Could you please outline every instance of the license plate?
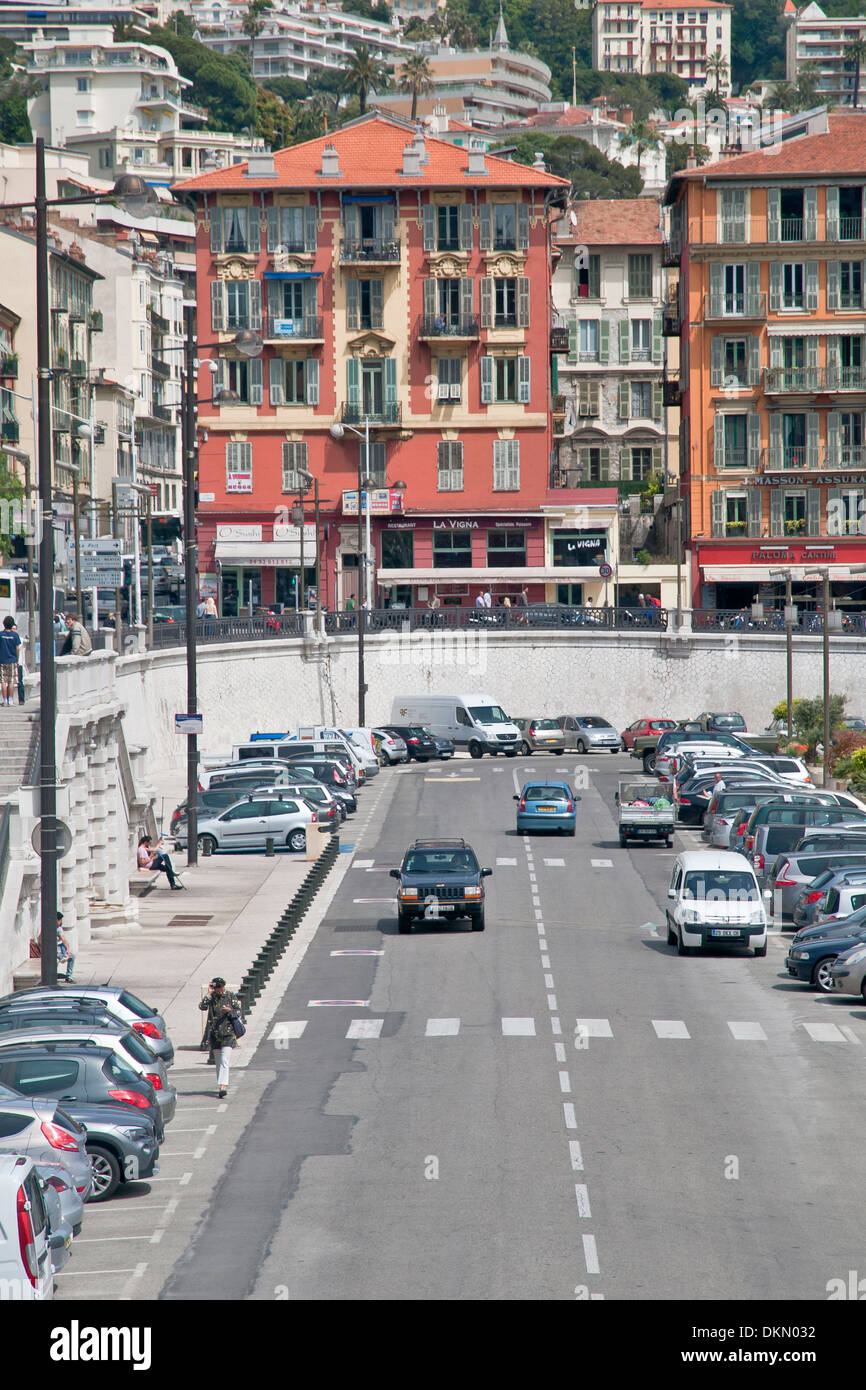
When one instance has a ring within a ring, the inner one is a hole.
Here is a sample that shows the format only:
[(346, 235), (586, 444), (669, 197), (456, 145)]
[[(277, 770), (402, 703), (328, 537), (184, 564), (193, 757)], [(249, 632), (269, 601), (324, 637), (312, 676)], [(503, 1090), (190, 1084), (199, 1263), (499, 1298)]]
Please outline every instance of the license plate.
[(538, 811), (544, 813), (555, 813), (557, 809), (554, 805), (539, 805), (537, 808)]
[(711, 931), (711, 935), (714, 937), (729, 937), (736, 936), (738, 937), (742, 934), (740, 930), (735, 928), (718, 928)]

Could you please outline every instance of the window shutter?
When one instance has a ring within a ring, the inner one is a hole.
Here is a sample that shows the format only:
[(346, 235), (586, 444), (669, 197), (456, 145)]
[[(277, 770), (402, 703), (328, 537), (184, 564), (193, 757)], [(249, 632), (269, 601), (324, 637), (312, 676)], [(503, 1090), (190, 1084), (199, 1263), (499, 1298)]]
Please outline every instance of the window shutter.
[(610, 324), (608, 319), (601, 318), (599, 328), (599, 362), (604, 363), (609, 362), (610, 352)]
[(618, 385), (618, 415), (620, 419), (628, 419), (630, 411), (629, 390), (629, 383), (621, 381)]
[(782, 492), (780, 488), (771, 488), (770, 493), (770, 535), (777, 536), (783, 534), (783, 507)]
[(432, 277), (426, 277), (423, 282), (423, 310), (425, 318), (432, 321), (435, 318), (437, 310), (437, 289), (438, 281)]
[(359, 281), (354, 278), (349, 278), (346, 283), (346, 297), (347, 329), (356, 331), (359, 327)]
[(489, 404), (493, 402), (493, 383), (494, 359), (489, 356), (482, 356), (480, 360), (481, 366), (481, 404)]
[(344, 238), (348, 243), (357, 243), (360, 239), (360, 214), (358, 206), (354, 204), (345, 204), (343, 208)]
[(806, 492), (806, 524), (807, 534), (812, 537), (820, 536), (820, 490), (816, 487), (807, 487)]
[(471, 250), (473, 239), (473, 212), (471, 203), (462, 203), (459, 210), (459, 249), (464, 250)]
[(280, 245), (279, 232), (279, 214), (280, 210), (275, 206), (272, 205), (267, 207), (266, 220), (266, 248), (268, 253), (272, 253), (276, 251)]
[(269, 388), (270, 402), (272, 406), (282, 405), (284, 401), (284, 366), (283, 359), (277, 355), (270, 359), (269, 368)]
[(308, 405), (315, 406), (319, 404), (319, 387), (320, 379), (319, 360), (313, 357), (305, 359), (305, 398)]
[(780, 202), (781, 192), (780, 188), (767, 188), (767, 242), (780, 242)]
[(588, 414), (596, 418), (600, 412), (599, 406), (600, 400), (600, 383), (597, 381), (587, 383), (588, 395)]
[(604, 481), (609, 479), (610, 471), (610, 446), (601, 446), (599, 449), (599, 471), (600, 479)]
[(820, 417), (818, 412), (807, 412), (807, 442), (806, 457), (807, 467), (811, 469), (817, 469), (819, 465), (819, 425)]
[(261, 251), (261, 237), (260, 210), (258, 206), (251, 206), (248, 210), (248, 233), (247, 248), (250, 253), (257, 254)]
[(462, 318), (468, 321), (472, 319), (474, 307), (473, 282), (472, 277), (464, 276), (460, 282), (460, 313)]
[(839, 467), (841, 460), (841, 413), (837, 411), (829, 411), (827, 417), (827, 458), (826, 463), (829, 468)]
[(249, 326), (251, 330), (261, 331), (262, 327), (261, 282), (253, 279), (249, 284)]
[(782, 288), (782, 262), (770, 262), (770, 292), (769, 290), (770, 301), (769, 306), (771, 311), (777, 311), (781, 308)]
[(530, 327), (530, 277), (522, 276), (517, 279), (517, 327)]
[(711, 340), (711, 362), (710, 385), (720, 387), (724, 385), (724, 376), (723, 357), (724, 341), (721, 337), (717, 336)]
[(717, 318), (722, 317), (723, 309), (724, 283), (724, 266), (720, 263), (711, 263), (710, 268), (710, 317)]
[(818, 309), (818, 298), (819, 294), (818, 283), (818, 261), (807, 261), (806, 266), (806, 301), (805, 306), (807, 311), (814, 311)]
[(479, 224), (479, 248), (483, 251), (487, 251), (492, 250), (492, 207), (488, 204), (481, 204), (479, 210), (480, 221)]
[(318, 229), (317, 218), (317, 208), (313, 205), (308, 205), (304, 210), (304, 249), (308, 252), (314, 252), (317, 248)]
[(509, 481), (509, 486), (514, 490), (519, 490), (520, 484), (520, 444), (518, 440), (508, 441)]
[(599, 254), (592, 254), (589, 256), (588, 279), (588, 297), (592, 299), (599, 299), (601, 296), (601, 275), (600, 264), (601, 258)]
[(493, 326), (493, 305), (494, 301), (493, 290), (493, 277), (482, 277), (480, 281), (481, 293), (480, 303), (481, 307), (481, 328), (489, 328)]
[(808, 389), (813, 390), (817, 389), (818, 385), (819, 341), (818, 336), (808, 336), (806, 340), (806, 349), (807, 385)]
[(758, 414), (753, 413), (747, 416), (747, 466), (754, 471), (758, 469), (760, 461), (760, 430), (761, 420)]
[(748, 521), (748, 535), (753, 538), (761, 536), (762, 516), (762, 488), (753, 486), (746, 489)]
[(717, 472), (721, 472), (724, 468), (724, 449), (725, 443), (724, 416), (719, 413), (715, 413), (713, 423), (713, 453), (714, 467)]
[(529, 209), (527, 204), (522, 202), (517, 205), (517, 235), (516, 242), (518, 250), (526, 250), (529, 246)]
[(579, 327), (577, 319), (575, 318), (569, 321), (568, 330), (568, 361), (575, 364), (578, 360), (578, 341)]
[(619, 342), (619, 359), (620, 363), (628, 363), (630, 359), (630, 324), (628, 319), (621, 319), (618, 326)]
[(813, 241), (817, 240), (817, 187), (807, 187), (804, 191), (804, 240)]
[(530, 400), (531, 366), (531, 359), (527, 356), (520, 356), (517, 361), (518, 369), (518, 403), (528, 404)]
[(425, 204), (422, 210), (423, 224), (423, 250), (428, 252), (436, 249), (436, 208), (429, 204)]
[(380, 279), (374, 279), (370, 281), (370, 304), (372, 321), (374, 327), (381, 327), (383, 323), (383, 281)]
[(780, 468), (782, 460), (782, 417), (780, 413), (776, 412), (770, 414), (769, 420), (770, 424), (770, 468)]
[(840, 299), (839, 284), (839, 263), (834, 261), (827, 261), (827, 310), (835, 310), (839, 308)]
[(281, 283), (270, 279), (267, 283), (268, 312), (270, 319), (280, 317), (282, 308)]
[(866, 260), (862, 260), (861, 265), (861, 307), (866, 307)]
[(756, 262), (748, 262), (746, 269), (746, 291), (748, 303), (746, 312), (757, 313), (760, 294), (760, 264)]
[(381, 226), (381, 230), (382, 240), (386, 243), (393, 243), (395, 239), (395, 225), (394, 208), (393, 203), (389, 202), (382, 205)]
[(347, 404), (356, 408), (360, 406), (360, 367), (359, 360), (351, 357), (347, 362)]
[(725, 494), (722, 489), (718, 489), (711, 493), (711, 529), (713, 537), (723, 537), (725, 533)]
[(662, 471), (662, 461), (663, 451), (662, 446), (658, 445), (652, 447), (652, 470), (655, 475), (660, 475)]
[(386, 358), (384, 364), (384, 399), (386, 408), (397, 406), (397, 362), (395, 358)]
[(261, 357), (250, 359), (248, 364), (249, 376), (250, 404), (258, 406), (263, 403), (263, 374)]
[(825, 240), (830, 241), (837, 241), (839, 237), (839, 187), (829, 185), (826, 189), (826, 221)]
[(760, 385), (760, 336), (752, 333), (747, 340), (747, 379), (750, 386)]
[(211, 254), (216, 255), (221, 253), (223, 249), (223, 209), (217, 206), (211, 209), (210, 218), (210, 248)]
[(827, 515), (826, 527), (828, 536), (839, 536), (845, 533), (842, 494), (842, 490), (839, 486), (827, 489)]
[(660, 382), (652, 382), (652, 418), (657, 421), (661, 420), (663, 407), (662, 387)]
[(776, 336), (772, 336), (769, 340), (769, 347), (770, 367), (775, 370), (781, 369), (783, 359), (782, 346), (782, 339)]
[(656, 364), (660, 364), (662, 360), (662, 325), (661, 318), (655, 317), (652, 324), (652, 361)]
[(211, 284), (211, 326), (213, 331), (224, 331), (224, 305), (223, 282), (215, 280)]

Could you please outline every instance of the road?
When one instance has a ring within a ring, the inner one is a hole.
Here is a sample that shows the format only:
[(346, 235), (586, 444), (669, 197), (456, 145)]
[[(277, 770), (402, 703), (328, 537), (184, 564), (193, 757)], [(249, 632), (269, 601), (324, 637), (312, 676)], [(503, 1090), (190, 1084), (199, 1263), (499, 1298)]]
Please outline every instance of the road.
[[(536, 757), (528, 760), (483, 759), (385, 770), (389, 783), (357, 844), (347, 873), (250, 1066), (245, 1085), (260, 1082), (261, 1096), (185, 1254), (168, 1274), (161, 1298), (360, 1300), (472, 1299), (785, 1300), (826, 1298), (827, 1282), (863, 1265), (859, 1223), (851, 1218), (866, 1130), (859, 1101), (866, 1013), (856, 1002), (819, 998), (784, 975), (785, 938), (773, 933), (765, 960), (742, 951), (681, 958), (665, 943), (663, 903), (675, 850), (700, 846), (697, 831), (678, 830), (673, 851), (647, 845), (619, 848), (613, 802), (617, 776), (635, 767), (625, 756)], [(399, 937), (388, 869), (398, 863), (408, 838), (463, 834), (494, 873), (488, 881), (487, 931), (429, 922)], [(513, 792), (530, 770), (585, 779), (576, 838), (515, 833)]]

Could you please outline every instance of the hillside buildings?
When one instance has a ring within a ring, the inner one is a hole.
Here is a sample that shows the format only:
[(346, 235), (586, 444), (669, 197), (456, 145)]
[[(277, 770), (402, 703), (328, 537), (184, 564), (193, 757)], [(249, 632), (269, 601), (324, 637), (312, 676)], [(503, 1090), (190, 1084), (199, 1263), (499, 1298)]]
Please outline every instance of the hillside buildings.
[(677, 0), (597, 0), (592, 13), (592, 65), (597, 71), (643, 74), (667, 73), (680, 77), (693, 89), (716, 88), (710, 62), (717, 54), (725, 61), (725, 70), (720, 76), (719, 88), (723, 96), (730, 93), (731, 33), (731, 5), (717, 1), (688, 6)]
[(786, 78), (789, 83), (797, 84), (804, 65), (809, 64), (816, 75), (815, 87), (816, 97), (830, 105), (849, 106), (862, 105), (866, 98), (860, 78), (858, 61), (848, 51), (849, 45), (866, 40), (866, 18), (862, 15), (828, 17), (818, 3), (810, 3), (798, 9), (788, 0), (783, 13), (788, 25), (786, 37)]

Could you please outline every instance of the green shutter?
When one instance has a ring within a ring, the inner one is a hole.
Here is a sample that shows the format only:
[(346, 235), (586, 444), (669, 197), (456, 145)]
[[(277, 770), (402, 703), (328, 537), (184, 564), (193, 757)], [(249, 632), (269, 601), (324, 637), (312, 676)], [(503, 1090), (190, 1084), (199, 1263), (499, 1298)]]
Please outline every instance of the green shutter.
[(517, 278), (517, 327), (530, 327), (530, 279), (526, 275)]
[(782, 417), (780, 412), (772, 412), (769, 417), (770, 433), (770, 468), (780, 468), (782, 461)]
[(480, 204), (479, 213), (479, 250), (484, 251), (492, 250), (492, 209), (490, 204)]
[(257, 255), (261, 249), (261, 229), (260, 208), (255, 205), (248, 208), (247, 213), (248, 218), (247, 225), (247, 249), (249, 253)]
[(720, 387), (724, 385), (724, 375), (723, 358), (724, 340), (718, 336), (714, 336), (711, 341), (711, 358), (710, 385)]
[(812, 312), (818, 310), (819, 286), (818, 261), (807, 261), (806, 266), (806, 286), (805, 307), (807, 312)]
[(428, 252), (436, 249), (436, 208), (429, 204), (425, 204), (422, 210), (423, 226), (423, 250)]
[(652, 418), (657, 421), (662, 418), (663, 404), (663, 396), (661, 382), (652, 382)]
[(492, 277), (482, 277), (480, 281), (481, 293), (481, 328), (489, 328), (493, 327), (493, 309), (494, 301)]
[(588, 297), (591, 299), (599, 299), (601, 295), (600, 254), (592, 254), (589, 256), (588, 277)]
[(250, 359), (248, 364), (249, 376), (250, 404), (257, 406), (263, 404), (263, 374), (261, 357), (255, 357)]
[(711, 533), (714, 538), (725, 536), (726, 495), (723, 489), (716, 489), (711, 495)]
[(305, 360), (305, 398), (307, 404), (314, 406), (319, 405), (319, 389), (320, 377), (319, 362), (317, 358), (311, 357)]
[(280, 243), (279, 236), (279, 209), (275, 206), (271, 205), (267, 207), (266, 220), (266, 248), (268, 253), (274, 253), (278, 248)]
[(769, 271), (770, 271), (769, 282), (770, 287), (769, 294), (769, 307), (771, 311), (777, 311), (781, 308), (782, 290), (782, 262), (770, 262)]
[(710, 268), (710, 318), (722, 318), (723, 310), (724, 284), (724, 266), (720, 263), (711, 263)]
[(214, 280), (211, 284), (211, 323), (212, 331), (224, 331), (224, 287), (222, 281)]
[[(282, 303), (281, 282), (273, 280), (267, 281), (268, 301), (268, 314), (271, 319), (281, 317)], [(271, 332), (265, 336), (272, 336)]]
[(384, 393), (385, 405), (389, 408), (396, 407), (397, 401), (397, 362), (395, 358), (386, 358), (384, 364)]
[(819, 427), (820, 417), (818, 412), (811, 411), (806, 414), (807, 430), (807, 446), (806, 455), (807, 467), (811, 469), (817, 469), (819, 465)]
[(223, 249), (223, 211), (221, 207), (216, 206), (211, 209), (210, 216), (210, 250), (212, 255), (221, 254)]
[(517, 235), (516, 242), (518, 250), (526, 250), (529, 246), (529, 209), (527, 204), (522, 202), (517, 205)]
[(354, 204), (344, 204), (343, 209), (343, 220), (345, 240), (350, 243), (357, 244), (360, 239), (360, 212), (358, 206)]
[(760, 452), (761, 436), (760, 432), (761, 420), (759, 414), (753, 413), (747, 416), (747, 463), (749, 468), (754, 471), (758, 469), (760, 462)]
[(767, 188), (767, 242), (776, 242), (780, 241), (780, 206), (781, 188)]
[(435, 318), (437, 310), (437, 289), (438, 281), (432, 277), (426, 277), (423, 282), (423, 312), (425, 319), (432, 321)]
[(599, 363), (605, 363), (609, 362), (610, 352), (610, 324), (608, 319), (602, 318), (599, 324)]
[(652, 324), (652, 359), (653, 363), (660, 364), (662, 360), (662, 322), (660, 317), (654, 317)]
[(383, 281), (380, 279), (374, 279), (370, 281), (370, 303), (372, 323), (374, 328), (381, 328), (383, 324)]
[(725, 465), (725, 443), (724, 416), (719, 413), (715, 413), (713, 421), (714, 455), (714, 467), (717, 472), (721, 472)]
[(827, 261), (827, 285), (826, 292), (828, 310), (838, 310), (840, 302), (840, 279), (839, 262)]
[(346, 298), (347, 330), (355, 330), (359, 328), (360, 315), (359, 306), (359, 281), (351, 276), (346, 282)]
[(393, 203), (389, 202), (382, 205), (381, 214), (381, 234), (383, 242), (387, 244), (393, 243), (395, 236), (395, 229), (394, 208)]
[(630, 324), (628, 319), (621, 319), (618, 326), (619, 342), (619, 359), (620, 363), (628, 363), (630, 359)]
[(760, 264), (756, 262), (748, 262), (746, 269), (746, 288), (747, 304), (746, 308), (747, 314), (758, 316), (760, 312), (759, 306), (760, 290)]
[(529, 404), (531, 395), (531, 359), (527, 356), (521, 356), (517, 358), (518, 372), (518, 403)]
[(471, 203), (462, 203), (459, 210), (459, 246), (461, 250), (471, 250), (473, 241), (473, 212)]
[(630, 412), (630, 403), (629, 399), (630, 391), (628, 382), (620, 382), (618, 385), (618, 415), (620, 419), (628, 419)]
[(826, 189), (826, 222), (825, 239), (829, 242), (836, 242), (839, 237), (839, 187), (829, 185)]
[(360, 404), (360, 364), (358, 359), (350, 358), (347, 362), (347, 402), (350, 407), (358, 408)]
[(841, 460), (841, 413), (837, 411), (829, 411), (827, 417), (827, 466), (831, 468), (839, 467)]
[(662, 471), (662, 463), (663, 449), (661, 445), (655, 445), (652, 449), (652, 470), (655, 475), (660, 475)]
[(472, 319), (474, 308), (473, 282), (472, 278), (468, 276), (463, 276), (460, 282), (460, 313), (462, 318), (467, 321)]
[(756, 386), (760, 384), (760, 336), (752, 333), (747, 340), (747, 379), (750, 386)]
[(804, 191), (804, 241), (817, 241), (817, 187), (807, 186)]
[(610, 447), (606, 445), (599, 448), (599, 466), (600, 478), (603, 480), (609, 480), (610, 472)]
[(269, 388), (270, 402), (272, 406), (282, 405), (284, 401), (284, 366), (283, 359), (277, 355), (270, 359), (269, 368)]
[(489, 404), (493, 402), (493, 358), (489, 356), (482, 356), (480, 360), (481, 366), (481, 404)]
[(578, 341), (579, 327), (577, 319), (574, 318), (569, 321), (568, 330), (568, 361), (575, 364), (578, 360)]
[(304, 247), (306, 252), (315, 252), (317, 248), (318, 227), (317, 222), (317, 208), (313, 205), (308, 205), (304, 210)]
[(248, 281), (249, 289), (249, 326), (251, 330), (261, 331), (262, 323), (261, 282), (257, 280)]

